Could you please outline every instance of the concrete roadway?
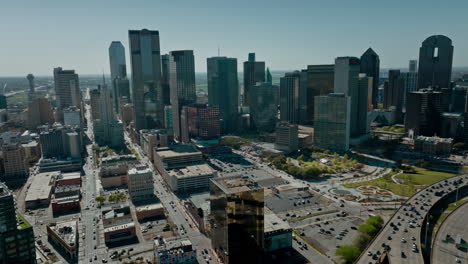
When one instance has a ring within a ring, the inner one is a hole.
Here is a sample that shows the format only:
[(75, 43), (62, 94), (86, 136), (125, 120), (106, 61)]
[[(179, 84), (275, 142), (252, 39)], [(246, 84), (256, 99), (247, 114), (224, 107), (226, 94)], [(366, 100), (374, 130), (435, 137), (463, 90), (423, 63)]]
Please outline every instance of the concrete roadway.
[[(381, 255), (384, 251), (383, 243), (390, 246), (389, 256), (391, 264), (416, 263), (424, 263), (421, 251), (421, 226), (426, 223), (422, 221), (430, 208), (443, 197), (435, 196), (436, 191), (445, 191), (445, 195), (449, 188), (455, 189), (453, 182), (457, 180), (463, 179), (462, 185), (468, 184), (468, 175), (461, 175), (448, 179), (448, 185), (444, 186), (445, 180), (439, 182), (429, 186), (417, 193), (406, 201), (405, 205), (401, 206), (398, 210), (384, 227), (374, 240), (363, 253), (356, 263), (362, 264), (373, 263), (377, 261), (372, 257), (379, 251)], [(399, 228), (396, 232), (391, 225), (391, 222)], [(372, 254), (371, 256), (367, 255), (369, 250)], [(413, 243), (416, 250), (416, 252), (413, 251)]]
[(455, 241), (457, 235), (460, 235), (465, 241), (468, 240), (468, 230), (466, 221), (468, 220), (468, 203), (466, 203), (458, 208), (451, 214), (447, 217), (440, 227), (435, 238), (433, 247), (432, 252), (431, 263), (457, 263), (455, 259), (459, 259), (460, 263), (468, 263), (468, 251), (464, 252), (456, 248), (454, 243), (443, 243), (442, 240), (445, 240), (447, 234), (451, 236)]
[[(88, 156), (83, 167), (85, 174), (82, 189), (83, 197), (82, 202), (80, 228), (79, 227), (80, 249), (80, 259), (79, 263), (101, 263), (102, 259), (107, 259), (106, 249), (99, 223), (97, 225), (95, 218), (98, 218), (101, 213), (99, 209), (96, 207), (95, 198), (98, 193), (96, 186), (97, 174), (97, 169), (94, 165), (92, 146), (92, 143), (86, 147)], [(86, 132), (87, 136), (92, 140), (94, 139), (92, 121), (90, 114), (91, 110), (89, 105), (86, 105), (86, 116), (88, 123), (88, 129)], [(85, 235), (84, 240), (82, 234), (84, 233)], [(96, 255), (96, 260), (94, 259)]]

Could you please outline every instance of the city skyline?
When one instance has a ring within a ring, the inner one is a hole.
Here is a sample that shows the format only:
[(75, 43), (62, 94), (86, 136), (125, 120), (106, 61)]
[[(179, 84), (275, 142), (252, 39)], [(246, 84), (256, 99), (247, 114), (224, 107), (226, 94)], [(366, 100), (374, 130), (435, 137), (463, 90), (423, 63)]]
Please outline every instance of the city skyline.
[[(399, 10), (399, 19), (387, 24), (386, 14), (399, 5), (362, 1), (358, 4), (343, 3), (340, 9), (330, 3), (321, 3), (320, 7), (305, 2), (301, 5), (287, 6), (276, 1), (253, 3), (238, 1), (234, 4), (220, 4), (213, 1), (206, 1), (201, 4), (185, 3), (187, 11), (179, 14), (185, 18), (180, 21), (170, 19), (178, 7), (174, 4), (143, 2), (137, 7), (121, 2), (118, 8), (112, 7), (111, 2), (93, 3), (93, 10), (85, 2), (70, 4), (51, 1), (40, 5), (32, 2), (27, 10), (17, 3), (4, 4), (4, 12), (0, 29), (4, 36), (3, 48), (0, 52), (0, 76), (21, 76), (30, 71), (38, 76), (51, 75), (53, 68), (59, 65), (76, 70), (79, 74), (109, 73), (109, 63), (105, 51), (112, 41), (121, 41), (126, 49), (126, 58), (129, 62), (128, 30), (140, 30), (144, 28), (160, 31), (162, 52), (189, 49), (194, 50), (196, 72), (206, 72), (206, 58), (216, 56), (220, 47), (220, 55), (238, 59), (238, 69), (246, 59), (249, 52), (255, 52), (259, 61), (265, 61), (272, 71), (304, 69), (311, 64), (330, 64), (338, 56), (359, 56), (370, 47), (381, 57), (381, 68), (392, 68), (407, 67), (409, 59), (417, 59), (420, 45), (428, 36), (442, 34), (452, 39), (455, 49), (453, 67), (467, 66), (468, 54), (468, 37), (456, 32), (463, 32), (463, 7), (468, 5), (461, 1), (450, 6), (435, 2), (430, 4), (421, 5), (421, 0), (405, 4), (405, 10)], [(296, 13), (294, 17), (283, 18), (282, 12)], [(441, 20), (427, 20), (435, 15)], [(113, 14), (119, 14), (119, 19), (114, 19)], [(365, 14), (362, 18), (355, 14)], [(17, 19), (21, 13), (21, 22)], [(74, 9), (78, 12), (67, 12)]]

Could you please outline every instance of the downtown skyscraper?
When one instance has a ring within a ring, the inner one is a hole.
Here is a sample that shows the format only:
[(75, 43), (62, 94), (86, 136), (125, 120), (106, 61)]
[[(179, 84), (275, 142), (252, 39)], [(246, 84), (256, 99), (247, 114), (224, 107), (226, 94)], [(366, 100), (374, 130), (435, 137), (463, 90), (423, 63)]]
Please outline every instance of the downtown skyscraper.
[(72, 106), (81, 107), (81, 96), (79, 84), (78, 74), (76, 74), (74, 70), (64, 70), (60, 67), (54, 69), (54, 79), (57, 107), (61, 109)]
[(222, 129), (223, 133), (228, 133), (234, 131), (237, 126), (239, 90), (237, 67), (237, 58), (217, 57), (212, 57), (207, 59), (208, 94), (208, 103), (213, 106), (219, 106), (222, 120)]
[(162, 127), (164, 123), (164, 108), (163, 99), (164, 97), (161, 82), (161, 60), (159, 38), (159, 31), (151, 31), (147, 29), (141, 30), (129, 30), (130, 55), (132, 74), (132, 99), (134, 106), (134, 120), (136, 130), (158, 127)]
[(194, 57), (193, 50), (181, 50), (177, 51), (171, 51), (169, 54), (169, 60), (168, 64), (169, 72), (169, 76), (170, 96), (172, 108), (174, 138), (179, 141), (181, 140), (181, 111), (183, 107), (196, 102), (195, 72)]
[(121, 42), (119, 41), (112, 41), (110, 46), (109, 47), (109, 56), (110, 68), (111, 80), (113, 80), (118, 77), (126, 77), (126, 68), (125, 49)]
[(358, 121), (359, 116), (366, 114), (364, 113), (358, 113), (363, 111), (367, 112), (367, 107), (364, 107), (363, 104), (367, 105), (367, 87), (359, 84), (360, 60), (355, 57), (339, 57), (335, 59), (335, 70), (334, 89), (335, 93), (340, 93), (350, 97), (350, 133), (351, 137), (357, 137), (362, 135), (362, 131), (366, 131), (367, 129), (359, 126), (364, 123)]
[(256, 61), (255, 57), (255, 53), (249, 53), (248, 57), (248, 61), (245, 61), (243, 65), (244, 69), (243, 70), (243, 86), (244, 88), (243, 93), (244, 97), (243, 104), (245, 106), (250, 106), (249, 93), (250, 88), (254, 85), (259, 82), (265, 82), (265, 62)]
[(365, 73), (367, 77), (373, 77), (372, 93), (371, 95), (373, 108), (378, 109), (378, 87), (379, 83), (380, 63), (379, 57), (377, 54), (372, 48), (368, 48), (360, 58), (360, 72)]
[(289, 122), (293, 124), (306, 124), (307, 108), (306, 84), (307, 78), (307, 72), (302, 72), (296, 71), (294, 72), (286, 73), (284, 77), (280, 78), (280, 90), (279, 94), (280, 108), (280, 120)]
[(451, 78), (453, 54), (453, 47), (451, 39), (442, 35), (435, 35), (429, 37), (425, 40), (423, 42), (419, 52), (418, 85), (419, 89), (431, 87), (436, 90), (440, 90), (442, 88), (451, 88)]
[(127, 78), (127, 74), (125, 54), (125, 49), (120, 41), (112, 41), (112, 42), (109, 48), (109, 55), (110, 69), (112, 89), (112, 94), (114, 109), (116, 113), (119, 111), (119, 103), (121, 97), (127, 97), (127, 103), (130, 95), (129, 90), (129, 81)]

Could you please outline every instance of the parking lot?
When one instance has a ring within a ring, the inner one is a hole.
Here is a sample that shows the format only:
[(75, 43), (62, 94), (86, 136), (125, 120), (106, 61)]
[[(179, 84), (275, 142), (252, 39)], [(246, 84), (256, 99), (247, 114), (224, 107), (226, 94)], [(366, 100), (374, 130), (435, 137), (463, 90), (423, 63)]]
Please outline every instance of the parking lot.
[(339, 258), (335, 256), (335, 251), (339, 246), (352, 244), (357, 234), (357, 227), (364, 222), (359, 218), (341, 218), (307, 226), (298, 230), (303, 238), (304, 237), (307, 241), (323, 251), (329, 256), (338, 261), (339, 261)]
[(266, 205), (275, 213), (280, 213), (289, 211), (293, 211), (321, 206), (325, 205), (325, 202), (320, 196), (312, 194), (311, 192), (305, 191), (289, 190), (287, 191), (283, 191), (279, 193), (272, 193), (265, 198)]

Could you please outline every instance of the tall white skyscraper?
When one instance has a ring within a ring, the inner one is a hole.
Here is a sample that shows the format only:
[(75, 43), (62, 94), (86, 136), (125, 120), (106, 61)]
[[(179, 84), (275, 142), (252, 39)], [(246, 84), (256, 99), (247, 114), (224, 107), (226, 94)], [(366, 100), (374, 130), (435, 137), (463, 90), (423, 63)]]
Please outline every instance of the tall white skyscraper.
[(130, 55), (132, 74), (132, 93), (135, 119), (134, 117), (135, 126), (137, 131), (148, 128), (162, 127), (164, 123), (164, 105), (163, 101), (164, 97), (161, 82), (161, 58), (159, 40), (159, 31), (151, 31), (147, 29), (141, 30), (129, 30)]
[(182, 50), (178, 51), (171, 51), (169, 55), (169, 76), (170, 96), (172, 108), (174, 138), (181, 141), (181, 132), (180, 115), (182, 107), (196, 102), (195, 72), (194, 55), (192, 50)]

